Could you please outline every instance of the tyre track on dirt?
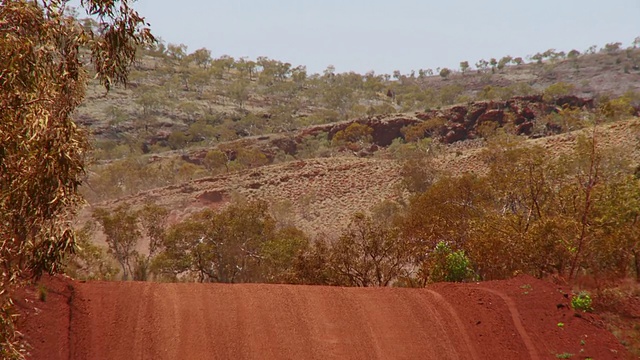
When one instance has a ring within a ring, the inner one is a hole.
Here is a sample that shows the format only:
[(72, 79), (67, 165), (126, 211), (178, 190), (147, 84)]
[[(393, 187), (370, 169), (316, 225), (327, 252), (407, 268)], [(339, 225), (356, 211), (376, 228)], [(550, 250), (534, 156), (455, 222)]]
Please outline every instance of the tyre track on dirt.
[(501, 298), (505, 303), (512, 317), (513, 323), (521, 338), (528, 351), (529, 355), (532, 360), (539, 360), (540, 358), (536, 348), (524, 327), (522, 323), (520, 314), (514, 301), (507, 295), (503, 292), (488, 288), (484, 287), (477, 287), (477, 289), (493, 294)]
[[(129, 282), (117, 283), (78, 284), (77, 301), (83, 310), (74, 319), (73, 333), (74, 359), (174, 359), (178, 358), (209, 359), (411, 359), (422, 358), (445, 359), (479, 359), (477, 344), (471, 340), (468, 327), (442, 293), (432, 289), (354, 288), (253, 284), (166, 284)], [(512, 316), (513, 322), (532, 359), (539, 359), (537, 352), (523, 327), (516, 307), (508, 296), (490, 289), (479, 288), (502, 298)], [(501, 354), (495, 351), (483, 349), (483, 354)]]
[(445, 310), (454, 321), (457, 327), (458, 333), (462, 336), (463, 340), (471, 359), (480, 359), (471, 339), (463, 323), (455, 310), (451, 304), (441, 295), (437, 291), (426, 289), (435, 298), (435, 302), (445, 309)]
[[(633, 357), (612, 334), (588, 321), (572, 317), (570, 310), (557, 309), (558, 302), (567, 300), (557, 291), (559, 287), (524, 275), (514, 279), (476, 284), (436, 284), (425, 289), (379, 288), (349, 288), (281, 285), (171, 284), (124, 282), (79, 282), (67, 279), (45, 283), (61, 293), (69, 286), (75, 289), (72, 302), (52, 289), (46, 303), (39, 302), (36, 288), (26, 289), (24, 305), (22, 324), (25, 336), (34, 345), (31, 358), (58, 360), (81, 359), (329, 359), (533, 359), (551, 357), (560, 351), (603, 359), (624, 359)], [(536, 289), (525, 296), (517, 296), (524, 285)], [(554, 325), (562, 318), (569, 324), (561, 329)], [(72, 317), (65, 316), (70, 309), (74, 312)], [(586, 345), (576, 340), (588, 338)]]
[[(310, 337), (310, 326), (301, 315), (303, 310), (295, 293), (295, 287), (251, 284), (253, 285), (245, 285), (233, 286), (235, 301), (237, 305), (237, 323), (241, 324), (242, 328), (237, 335), (245, 341), (240, 349), (239, 358), (246, 359), (252, 359), (258, 354), (265, 358), (314, 359), (317, 355), (309, 341)], [(238, 359), (238, 353), (234, 356)]]
[[(417, 292), (408, 293), (413, 309), (420, 308), (426, 310), (423, 313), (417, 312), (410, 314), (422, 323), (429, 324), (432, 328), (431, 333), (437, 336), (434, 341), (439, 347), (437, 354), (434, 358), (459, 359), (478, 359), (477, 355), (467, 334), (464, 325), (459, 321), (455, 311), (448, 304), (437, 292), (428, 289), (424, 289)], [(463, 338), (462, 344), (459, 340), (461, 333)], [(451, 317), (455, 318), (453, 322), (449, 321)]]

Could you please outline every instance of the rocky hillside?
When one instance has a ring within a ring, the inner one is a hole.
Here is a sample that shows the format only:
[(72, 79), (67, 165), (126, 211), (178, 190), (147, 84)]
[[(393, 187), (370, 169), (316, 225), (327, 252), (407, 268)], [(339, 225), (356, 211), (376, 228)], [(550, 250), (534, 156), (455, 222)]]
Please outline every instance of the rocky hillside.
[[(145, 50), (127, 88), (114, 89), (108, 95), (95, 83), (90, 87), (86, 101), (77, 113), (78, 122), (88, 127), (96, 140), (96, 156), (100, 159), (110, 159), (183, 149), (195, 146), (209, 146), (248, 137), (270, 134), (285, 134), (313, 125), (320, 125), (372, 116), (385, 116), (397, 113), (430, 112), (456, 104), (483, 101), (506, 101), (515, 96), (545, 95), (549, 99), (571, 95), (600, 101), (638, 92), (640, 88), (640, 49), (633, 48), (623, 49), (610, 44), (598, 52), (591, 49), (582, 53), (574, 51), (567, 54), (550, 50), (532, 57), (530, 64), (520, 58), (504, 57), (498, 62), (480, 60), (475, 67), (458, 71), (454, 69), (439, 75), (429, 68), (407, 74), (335, 73), (328, 69), (322, 74), (308, 74), (304, 67), (264, 58), (255, 61), (228, 57), (213, 59), (199, 50), (191, 54), (177, 55), (164, 49)], [(458, 127), (449, 142), (460, 138), (461, 134)], [(526, 123), (519, 131), (529, 132)]]
[(638, 150), (635, 120), (624, 120), (639, 115), (640, 107), (640, 49), (631, 48), (568, 56), (543, 57), (539, 63), (508, 62), (499, 67), (487, 66), (443, 76), (430, 76), (428, 71), (399, 76), (344, 74), (308, 75), (302, 68), (267, 59), (247, 65), (246, 59), (219, 58), (203, 64), (188, 56), (178, 60), (165, 53), (146, 51), (129, 87), (106, 94), (92, 86), (88, 99), (77, 115), (79, 122), (88, 127), (94, 137), (96, 165), (92, 167), (84, 191), (91, 204), (79, 221), (88, 220), (92, 207), (111, 207), (126, 202), (138, 207), (149, 200), (169, 208), (175, 221), (206, 207), (219, 208), (239, 199), (260, 199), (270, 202), (275, 216), (311, 234), (336, 234), (356, 211), (368, 211), (387, 200), (400, 205), (409, 199), (403, 167), (408, 159), (428, 159), (436, 171), (453, 174), (484, 171), (483, 148), (490, 139), (504, 132), (517, 139), (549, 148), (558, 154), (572, 149), (578, 132), (598, 122), (599, 142), (634, 153)]
[[(362, 157), (372, 155), (377, 151), (390, 145), (398, 138), (406, 142), (408, 136), (405, 131), (412, 126), (416, 126), (417, 136), (421, 138), (430, 137), (441, 143), (446, 144), (482, 139), (482, 127), (507, 128), (515, 134), (535, 138), (553, 135), (573, 130), (572, 126), (567, 126), (560, 117), (553, 119), (555, 115), (567, 108), (589, 112), (594, 109), (594, 99), (586, 99), (573, 96), (564, 96), (545, 102), (540, 94), (513, 98), (503, 101), (482, 101), (448, 107), (441, 110), (434, 110), (409, 114), (382, 115), (372, 116), (352, 120), (307, 127), (287, 134), (270, 134), (253, 137), (248, 137), (238, 141), (244, 147), (258, 147), (271, 162), (279, 152), (294, 156), (298, 155), (307, 139), (322, 135), (330, 141), (334, 139), (339, 132), (343, 132), (354, 123), (364, 125), (371, 129), (371, 138), (367, 145), (354, 154)], [(201, 166), (209, 148), (188, 150), (183, 159)], [(234, 161), (237, 155), (231, 142), (218, 147), (224, 149), (228, 158)], [(629, 115), (640, 116), (640, 105), (629, 109)]]
[[(354, 212), (366, 212), (385, 201), (400, 203), (407, 201), (410, 195), (403, 186), (402, 163), (382, 149), (373, 157), (359, 157), (346, 155), (327, 158), (303, 159), (188, 181), (175, 185), (157, 188), (94, 205), (101, 207), (114, 207), (125, 202), (138, 208), (150, 200), (171, 210), (172, 218), (177, 220), (205, 208), (220, 208), (240, 199), (266, 200), (272, 204), (276, 218), (295, 225), (311, 234), (335, 234), (345, 227)], [(436, 168), (443, 172), (454, 174), (469, 172), (481, 174), (485, 171), (482, 143), (475, 143), (466, 141), (443, 147), (433, 159)], [(636, 118), (628, 120), (603, 124), (595, 128), (598, 144), (604, 148), (627, 152), (640, 159), (640, 124)], [(592, 135), (593, 127), (567, 133), (527, 140), (525, 144), (542, 146), (557, 155), (568, 153), (573, 149), (580, 134)], [(387, 119), (386, 124), (404, 123), (411, 119), (402, 117)], [(190, 161), (198, 161), (200, 152), (188, 154)], [(82, 218), (88, 219), (90, 206)]]

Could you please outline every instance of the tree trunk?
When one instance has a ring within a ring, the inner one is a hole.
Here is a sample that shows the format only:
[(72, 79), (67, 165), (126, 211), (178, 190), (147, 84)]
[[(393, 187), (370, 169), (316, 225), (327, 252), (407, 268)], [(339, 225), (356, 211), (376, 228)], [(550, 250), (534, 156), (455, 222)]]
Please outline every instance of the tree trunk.
[(124, 262), (122, 262), (120, 263), (123, 271), (122, 280), (124, 281), (128, 281), (128, 277), (129, 279), (127, 268)]
[(640, 283), (640, 252), (636, 251), (634, 251), (635, 268), (636, 274), (636, 282)]
[(590, 157), (589, 170), (586, 182), (581, 180), (582, 186), (584, 186), (583, 191), (585, 192), (584, 209), (581, 215), (580, 224), (581, 228), (579, 237), (577, 243), (576, 253), (572, 260), (569, 275), (570, 280), (574, 280), (578, 270), (580, 258), (589, 236), (587, 232), (588, 228), (589, 218), (591, 214), (592, 200), (591, 198), (594, 188), (598, 182), (599, 178), (599, 164), (597, 163), (596, 144), (596, 124), (594, 124), (591, 140), (591, 152)]

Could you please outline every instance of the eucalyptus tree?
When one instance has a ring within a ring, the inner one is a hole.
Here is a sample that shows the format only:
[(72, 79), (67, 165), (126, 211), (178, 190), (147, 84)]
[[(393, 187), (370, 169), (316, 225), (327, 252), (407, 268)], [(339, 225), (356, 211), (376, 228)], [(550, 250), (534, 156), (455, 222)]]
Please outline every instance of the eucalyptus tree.
[(71, 223), (74, 211), (83, 200), (77, 191), (85, 174), (85, 159), (88, 146), (85, 132), (74, 123), (71, 116), (84, 98), (87, 78), (86, 62), (92, 64), (97, 78), (107, 91), (114, 85), (126, 82), (138, 48), (155, 40), (142, 17), (129, 6), (131, 1), (83, 0), (82, 7), (91, 18), (95, 19), (95, 26), (85, 26), (66, 11), (68, 0), (23, 1), (19, 0), (1, 0), (0, 5), (0, 358), (23, 359), (25, 346), (18, 336), (12, 304), (12, 291), (17, 286), (35, 282), (42, 274), (57, 272), (65, 255), (74, 250), (75, 236)]

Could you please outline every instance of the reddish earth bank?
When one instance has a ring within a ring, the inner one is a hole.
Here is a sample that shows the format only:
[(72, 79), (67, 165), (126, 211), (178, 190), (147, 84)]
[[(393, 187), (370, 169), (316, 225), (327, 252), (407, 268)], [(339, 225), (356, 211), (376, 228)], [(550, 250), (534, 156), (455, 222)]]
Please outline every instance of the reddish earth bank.
[(47, 294), (46, 301), (37, 300), (39, 290), (31, 290), (18, 302), (24, 313), (22, 327), (26, 338), (32, 345), (31, 358), (36, 359), (416, 359), (552, 359), (573, 353), (572, 359), (625, 359), (631, 357), (610, 332), (604, 330), (599, 317), (589, 314), (577, 314), (569, 308), (570, 299), (561, 287), (526, 276), (520, 276), (512, 280), (465, 284), (437, 284), (424, 289), (382, 288), (353, 288), (251, 284), (172, 284), (129, 282), (80, 282), (59, 278), (45, 280)]

